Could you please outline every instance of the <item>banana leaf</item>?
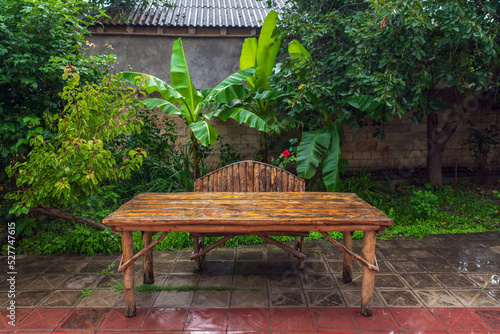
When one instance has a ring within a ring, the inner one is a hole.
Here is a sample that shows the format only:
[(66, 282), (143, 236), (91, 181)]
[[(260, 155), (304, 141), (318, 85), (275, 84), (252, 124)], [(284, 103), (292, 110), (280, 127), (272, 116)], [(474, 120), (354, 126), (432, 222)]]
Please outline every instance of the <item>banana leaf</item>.
[(218, 134), (217, 130), (210, 124), (203, 120), (202, 121), (194, 122), (189, 124), (189, 128), (193, 133), (195, 137), (199, 140), (202, 145), (206, 146), (215, 144)]
[(311, 178), (315, 175), (316, 171), (331, 143), (331, 138), (329, 133), (323, 128), (313, 131), (303, 132), (302, 139), (297, 149), (297, 171), (300, 177), (307, 179)]

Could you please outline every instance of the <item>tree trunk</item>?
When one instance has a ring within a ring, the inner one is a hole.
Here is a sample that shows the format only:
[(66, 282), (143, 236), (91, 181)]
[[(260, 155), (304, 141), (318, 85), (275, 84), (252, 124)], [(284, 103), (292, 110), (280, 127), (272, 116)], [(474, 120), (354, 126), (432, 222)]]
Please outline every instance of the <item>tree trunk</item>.
[(76, 216), (68, 212), (58, 209), (50, 207), (46, 207), (41, 205), (32, 209), (31, 212), (53, 217), (59, 218), (72, 221), (79, 223), (82, 223), (90, 227), (100, 230), (108, 230), (114, 234), (118, 234), (117, 232), (113, 232), (109, 227), (91, 219), (84, 217), (80, 216)]

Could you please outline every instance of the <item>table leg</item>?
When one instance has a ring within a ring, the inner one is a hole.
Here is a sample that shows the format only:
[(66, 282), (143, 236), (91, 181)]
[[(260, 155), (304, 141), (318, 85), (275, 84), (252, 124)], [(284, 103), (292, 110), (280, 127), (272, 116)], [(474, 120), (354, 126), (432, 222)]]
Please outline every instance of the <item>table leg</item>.
[[(134, 266), (133, 264), (124, 269), (124, 290), (125, 312), (125, 317), (136, 317), (136, 310), (134, 282)], [(125, 263), (133, 257), (133, 240), (131, 231), (123, 231), (121, 233), (122, 249), (123, 253), (122, 258), (122, 262)]]
[[(144, 255), (143, 271), (144, 271), (143, 283), (146, 284), (153, 284), (154, 282), (153, 263), (153, 253), (152, 249), (149, 249)], [(144, 231), (142, 232), (143, 238), (143, 247), (146, 247), (152, 243), (152, 238), (153, 232), (148, 231)]]
[[(352, 265), (352, 256), (347, 253), (348, 252), (343, 252), (343, 270), (342, 279), (344, 283), (348, 283), (352, 282), (352, 272), (353, 274)], [(349, 231), (345, 232), (343, 232), (343, 242), (345, 247), (351, 251), (352, 251), (352, 233)]]
[[(366, 317), (372, 316), (372, 307), (374, 284), (375, 275), (375, 271), (371, 269), (364, 265), (363, 268), (362, 286), (361, 293), (361, 314)], [(362, 251), (364, 259), (370, 263), (375, 264), (375, 255), (376, 233), (375, 231), (365, 231), (363, 238), (363, 246)]]

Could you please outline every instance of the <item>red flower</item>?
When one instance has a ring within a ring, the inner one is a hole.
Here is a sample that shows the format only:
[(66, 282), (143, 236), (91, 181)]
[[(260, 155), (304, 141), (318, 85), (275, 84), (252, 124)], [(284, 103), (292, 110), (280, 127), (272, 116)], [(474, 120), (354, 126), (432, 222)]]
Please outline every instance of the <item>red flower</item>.
[(286, 158), (290, 156), (290, 152), (287, 150), (286, 150), (282, 152), (283, 157)]

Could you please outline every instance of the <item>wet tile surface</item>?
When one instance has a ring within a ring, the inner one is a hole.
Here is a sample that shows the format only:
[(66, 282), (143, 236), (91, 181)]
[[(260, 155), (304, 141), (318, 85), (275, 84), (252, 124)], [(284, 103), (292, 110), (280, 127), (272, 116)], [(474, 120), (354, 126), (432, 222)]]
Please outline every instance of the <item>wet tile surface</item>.
[[(226, 333), (323, 333), (342, 332), (383, 333), (404, 331), (447, 332), (500, 332), (500, 233), (448, 236), (380, 240), (377, 244), (377, 256), (380, 272), (376, 274), (372, 317), (367, 318), (360, 316), (362, 268), (357, 262), (353, 262), (353, 283), (342, 283), (342, 252), (324, 241), (305, 242), (307, 258), (304, 270), (298, 270), (298, 261), (287, 253), (269, 245), (247, 246), (239, 248), (221, 248), (209, 253), (201, 272), (196, 271), (193, 262), (189, 260), (191, 250), (154, 252), (155, 286), (198, 286), (203, 289), (215, 286), (231, 286), (237, 290), (158, 291), (135, 294), (139, 316), (126, 319), (123, 314), (124, 303), (122, 291), (115, 291), (116, 286), (123, 283), (123, 274), (116, 272), (120, 254), (91, 257), (76, 255), (19, 255), (16, 300), (16, 330), (29, 332), (94, 333)], [(1, 314), (6, 315), (8, 282), (5, 274), (0, 277)], [(135, 263), (135, 284), (143, 284), (142, 260)], [(0, 331), (11, 329), (5, 317), (0, 322)], [(360, 240), (354, 240), (354, 250), (360, 254)], [(90, 296), (83, 297), (83, 290), (91, 292)]]

